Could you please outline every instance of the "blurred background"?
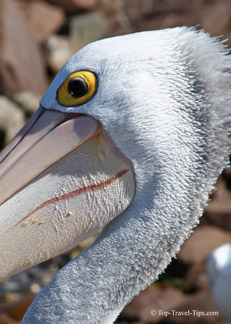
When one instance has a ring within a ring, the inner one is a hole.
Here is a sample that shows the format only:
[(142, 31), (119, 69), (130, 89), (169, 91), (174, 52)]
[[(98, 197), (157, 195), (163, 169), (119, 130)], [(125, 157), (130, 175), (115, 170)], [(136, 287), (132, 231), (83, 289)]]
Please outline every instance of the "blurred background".
[[(0, 0), (0, 148), (3, 148), (38, 107), (39, 98), (43, 95), (53, 78), (62, 66), (75, 52), (88, 43), (102, 38), (145, 30), (151, 30), (186, 25), (204, 29), (213, 36), (220, 36), (224, 40), (231, 39), (231, 0), (225, 0), (52, 0)], [(217, 189), (213, 194), (201, 220), (193, 235), (187, 240), (178, 256), (169, 266), (158, 282), (154, 283), (132, 301), (123, 311), (116, 323), (148, 324), (153, 323), (225, 323), (212, 300), (206, 268), (206, 262), (213, 249), (227, 242), (231, 243), (231, 173), (228, 167), (222, 175), (216, 185)], [(24, 313), (36, 294), (45, 286), (59, 269), (95, 239), (91, 238), (70, 252), (26, 271), (0, 284), (0, 324), (19, 324)], [(205, 312), (206, 316), (195, 312), (191, 316), (173, 315), (167, 316), (166, 312), (173, 309), (179, 311), (195, 310)]]

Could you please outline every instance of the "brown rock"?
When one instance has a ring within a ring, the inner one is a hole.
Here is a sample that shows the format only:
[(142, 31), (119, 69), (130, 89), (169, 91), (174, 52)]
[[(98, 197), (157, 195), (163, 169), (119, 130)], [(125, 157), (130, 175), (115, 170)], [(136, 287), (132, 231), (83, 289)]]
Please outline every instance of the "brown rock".
[[(9, 317), (17, 321), (23, 320), (22, 319), (25, 313), (35, 297), (35, 295), (34, 294), (30, 294), (32, 295), (25, 296), (20, 299), (17, 301), (10, 303), (6, 303), (1, 305), (0, 307), (0, 311), (7, 315), (7, 317)], [(12, 319), (12, 323), (16, 323), (13, 321)]]
[(218, 1), (207, 5), (201, 10), (202, 22), (201, 24), (203, 28), (204, 28), (210, 32), (212, 36), (220, 36), (226, 33), (227, 30), (230, 30), (231, 10), (231, 4), (229, 0), (220, 0), (218, 3)]
[(200, 226), (195, 231), (184, 244), (182, 248), (177, 257), (182, 261), (186, 263), (196, 263), (203, 262), (210, 254), (215, 248), (225, 243), (230, 242), (231, 244), (231, 236), (229, 232), (225, 231), (214, 226)]
[[(213, 35), (224, 35), (224, 38), (231, 38), (230, 20), (231, 18), (231, 4), (230, 0), (211, 0), (207, 1), (203, 0), (194, 0), (190, 1), (180, 0), (123, 0), (123, 9), (120, 10), (117, 21), (117, 27), (114, 23), (114, 30), (107, 35), (125, 34), (123, 33), (133, 32), (179, 26), (198, 26), (198, 29), (203, 28)], [(98, 2), (108, 2), (111, 0), (98, 0)]]
[(209, 285), (209, 280), (206, 271), (206, 261), (199, 263), (197, 263), (191, 266), (186, 274), (185, 279), (184, 277), (183, 288), (184, 292), (197, 291), (205, 289), (208, 289)]
[(76, 43), (80, 48), (91, 42), (95, 41), (103, 37), (104, 34), (106, 30), (106, 25), (107, 25), (105, 17), (102, 13), (98, 12), (90, 12), (92, 13), (87, 13), (71, 17), (70, 22), (70, 34), (76, 42)]
[(97, 8), (101, 11), (105, 13), (116, 12), (117, 10), (121, 10), (123, 6), (123, 1), (121, 0), (112, 0), (114, 1), (108, 0), (97, 0)]
[(125, 323), (166, 323), (190, 323), (194, 324), (198, 323), (220, 323), (221, 319), (217, 310), (213, 303), (208, 289), (192, 294), (184, 294), (176, 289), (170, 288), (164, 289), (158, 288), (153, 290), (147, 290), (143, 292), (138, 296), (134, 298), (132, 302), (125, 307), (119, 318), (118, 323), (124, 322)]
[(20, 92), (14, 93), (13, 98), (14, 101), (25, 111), (26, 115), (31, 115), (38, 109), (39, 105), (39, 101), (41, 98), (37, 96), (36, 97), (34, 93), (27, 91), (23, 91), (25, 92)]
[(181, 291), (171, 288), (163, 289), (157, 288), (152, 290), (147, 290), (143, 292), (138, 296), (134, 298), (130, 304), (128, 304), (122, 312), (120, 318), (127, 318), (131, 321), (141, 321), (145, 323), (155, 323), (166, 317), (166, 312), (172, 309), (176, 309), (184, 301), (185, 297)]
[(64, 23), (65, 17), (63, 10), (59, 7), (40, 1), (32, 1), (34, 2), (29, 2), (23, 5), (22, 9), (26, 19), (31, 28), (31, 30), (34, 35), (35, 40), (39, 43), (41, 43), (48, 39), (48, 37), (57, 31)]
[(17, 324), (21, 323), (17, 321), (14, 321), (11, 317), (4, 313), (0, 313), (0, 324)]
[(0, 96), (0, 130), (4, 135), (3, 143), (1, 144), (7, 144), (25, 124), (26, 120), (22, 109), (21, 109), (15, 104), (7, 98), (3, 96)]
[(209, 290), (204, 290), (194, 294), (189, 294), (185, 295), (186, 297), (180, 305), (174, 309), (175, 312), (171, 314), (168, 318), (169, 323), (176, 323), (183, 324), (187, 323), (189, 324), (202, 323), (206, 324), (207, 323), (219, 323), (221, 319), (217, 310), (212, 300)]
[(45, 44), (45, 50), (47, 63), (49, 67), (54, 74), (56, 74), (71, 56), (76, 52), (77, 52), (78, 48), (73, 38), (65, 36), (57, 35), (52, 35), (47, 41)]
[(13, 92), (25, 90), (29, 90), (40, 95), (44, 93), (47, 87), (45, 72), (45, 69), (38, 46), (23, 17), (18, 8), (12, 0), (1, 0), (0, 5), (0, 31), (1, 29), (0, 37), (0, 91), (4, 92)]
[[(203, 0), (186, 1), (182, 0), (175, 1), (169, 0), (165, 0), (161, 1), (157, 0), (146, 0), (142, 1), (136, 0), (125, 0), (125, 10), (126, 14), (131, 21), (135, 26), (139, 26), (143, 25), (150, 24), (156, 25), (156, 19), (160, 21), (159, 19), (169, 19), (165, 16), (171, 17), (170, 16), (178, 18), (183, 17), (189, 13), (191, 13), (191, 16), (198, 16), (197, 10), (200, 6), (202, 4)], [(162, 28), (160, 24), (157, 29)], [(185, 22), (187, 25), (187, 21), (185, 18)]]
[(227, 189), (231, 182), (231, 172), (229, 167), (224, 172), (222, 178), (221, 176), (216, 186), (217, 190), (212, 194), (212, 200), (208, 204), (207, 208), (205, 209), (205, 213), (202, 219), (202, 224), (206, 224), (215, 225), (220, 227), (226, 230), (231, 230), (231, 191)]
[(99, 11), (103, 13), (106, 18), (107, 22), (106, 35), (111, 36), (116, 35), (117, 37), (120, 33), (118, 30), (116, 31), (118, 25), (124, 26), (123, 27), (127, 31), (123, 33), (128, 33), (129, 31), (130, 23), (124, 11), (124, 4), (123, 0), (113, 0), (115, 1), (107, 0), (97, 0), (97, 4), (96, 8), (98, 12)]
[(59, 6), (68, 14), (72, 14), (84, 11), (88, 11), (93, 9), (94, 8), (96, 4), (96, 0), (46, 0), (52, 4)]
[[(203, 0), (195, 0), (191, 1), (179, 0), (175, 1), (171, 0), (165, 0), (161, 1), (157, 0), (145, 0), (143, 1), (142, 2), (142, 10), (143, 14), (146, 11), (149, 16), (150, 12), (156, 12), (154, 13), (178, 12), (179, 14), (186, 11), (194, 11), (200, 8), (203, 4)], [(147, 9), (145, 10), (146, 7)]]

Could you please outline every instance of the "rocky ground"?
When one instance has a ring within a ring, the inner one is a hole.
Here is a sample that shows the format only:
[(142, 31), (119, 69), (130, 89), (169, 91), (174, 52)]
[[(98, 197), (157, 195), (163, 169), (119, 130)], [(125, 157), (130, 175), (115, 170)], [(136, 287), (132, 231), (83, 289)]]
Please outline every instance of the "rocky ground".
[[(144, 30), (157, 29), (181, 25), (198, 26), (204, 28), (213, 36), (220, 36), (224, 39), (231, 38), (231, 0), (194, 0), (190, 1), (178, 0), (59, 0), (0, 0), (0, 148), (3, 148), (37, 108), (39, 99), (57, 72), (72, 54), (89, 42), (105, 37)], [(230, 172), (228, 168), (220, 178), (215, 191), (197, 229), (184, 245), (177, 258), (173, 261), (157, 283), (153, 284), (133, 300), (124, 310), (116, 323), (150, 324), (155, 323), (223, 323), (222, 318), (215, 313), (201, 317), (199, 311), (207, 311), (212, 312), (217, 310), (210, 296), (209, 284), (205, 269), (206, 260), (213, 249), (226, 242), (231, 242), (231, 211)], [(16, 324), (20, 323), (22, 316), (34, 297), (49, 281), (57, 270), (89, 244), (92, 238), (66, 255), (53, 259), (8, 280), (0, 285), (0, 324)], [(183, 316), (179, 313), (168, 315), (172, 310), (181, 311), (196, 310), (192, 316)]]

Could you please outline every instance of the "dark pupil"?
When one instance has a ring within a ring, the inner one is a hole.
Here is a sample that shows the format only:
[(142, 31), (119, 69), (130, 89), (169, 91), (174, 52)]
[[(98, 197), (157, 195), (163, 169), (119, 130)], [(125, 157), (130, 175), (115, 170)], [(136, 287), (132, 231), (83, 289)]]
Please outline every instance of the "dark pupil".
[(85, 81), (81, 78), (76, 78), (71, 80), (70, 80), (68, 84), (68, 91), (73, 97), (78, 98), (84, 96), (88, 91), (88, 87)]

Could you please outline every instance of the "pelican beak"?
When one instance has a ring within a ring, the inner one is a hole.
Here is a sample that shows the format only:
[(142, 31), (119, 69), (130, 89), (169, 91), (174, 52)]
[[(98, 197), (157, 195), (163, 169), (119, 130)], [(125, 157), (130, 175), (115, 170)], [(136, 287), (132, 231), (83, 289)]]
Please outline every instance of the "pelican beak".
[(134, 180), (131, 164), (104, 133), (97, 121), (91, 117), (84, 115), (64, 113), (40, 107), (32, 118), (0, 154), (0, 281), (22, 270), (68, 250), (106, 224), (124, 210), (130, 203), (134, 194)]
[(1, 183), (0, 192), (0, 205), (9, 198), (16, 192), (53, 164), (94, 136), (99, 132), (99, 125), (96, 120), (88, 116), (70, 115), (54, 111), (39, 108), (37, 112), (30, 121), (21, 131), (8, 146), (4, 149), (0, 155), (0, 179)]

